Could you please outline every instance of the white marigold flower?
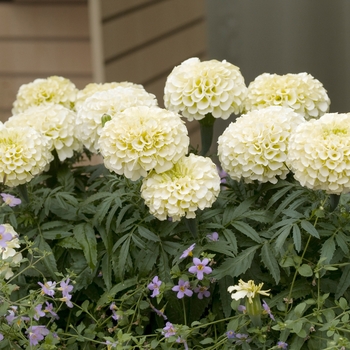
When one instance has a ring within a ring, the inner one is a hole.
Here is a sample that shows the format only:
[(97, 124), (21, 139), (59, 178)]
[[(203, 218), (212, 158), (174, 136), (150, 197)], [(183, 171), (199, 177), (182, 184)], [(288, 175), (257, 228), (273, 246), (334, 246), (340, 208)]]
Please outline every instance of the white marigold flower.
[(11, 117), (4, 125), (8, 127), (15, 127), (19, 125), (26, 125), (32, 127), (37, 131), (48, 137), (52, 144), (50, 151), (55, 149), (60, 160), (62, 161), (73, 156), (73, 153), (81, 148), (81, 144), (76, 136), (76, 127), (75, 122), (76, 116), (75, 112), (61, 105), (55, 104), (47, 104), (29, 108), (23, 112)]
[(254, 298), (258, 295), (260, 294), (261, 295), (268, 296), (271, 294), (267, 293), (271, 290), (262, 290), (263, 284), (263, 283), (256, 285), (255, 284), (253, 280), (249, 280), (248, 282), (244, 282), (241, 278), (238, 285), (228, 287), (228, 292), (233, 294), (231, 294), (232, 299), (239, 300), (246, 297), (248, 299), (249, 303), (252, 303)]
[(106, 123), (101, 133), (99, 141), (100, 150), (104, 158), (104, 163), (107, 168), (120, 175), (124, 174), (128, 178), (135, 181), (141, 177), (145, 177), (150, 170), (154, 170), (159, 173), (169, 170), (182, 157), (188, 152), (189, 140), (186, 127), (178, 114), (158, 107), (152, 107), (141, 106), (129, 108), (115, 118)]
[(50, 151), (51, 143), (49, 139), (32, 128), (30, 127), (20, 127), (16, 128), (8, 127), (0, 128), (0, 182), (5, 182), (6, 186), (13, 187), (28, 182), (36, 175), (47, 169), (53, 157)]
[(52, 76), (45, 79), (37, 79), (30, 83), (22, 85), (18, 91), (16, 100), (13, 105), (12, 114), (14, 115), (23, 112), (28, 108), (32, 106), (36, 106), (47, 103), (60, 104), (70, 109), (74, 109), (74, 104), (78, 90), (74, 84), (68, 79), (58, 76)]
[(330, 100), (325, 89), (320, 81), (316, 80), (312, 75), (305, 73), (280, 75), (265, 73), (257, 77), (254, 81), (249, 84), (247, 96), (245, 103), (245, 110), (247, 111), (264, 108), (271, 106), (280, 106), (292, 108), (296, 112), (304, 116), (306, 120), (314, 118), (317, 119), (329, 110)]
[(113, 82), (109, 83), (90, 83), (86, 85), (84, 89), (78, 91), (77, 95), (77, 99), (75, 105), (76, 110), (80, 110), (79, 109), (86, 99), (94, 94), (94, 93), (108, 90), (113, 89), (120, 86), (123, 87), (127, 87), (138, 88), (144, 90), (144, 89), (142, 85), (129, 82)]
[(14, 257), (17, 253), (15, 249), (20, 247), (18, 236), (17, 232), (14, 229), (10, 224), (2, 224), (1, 226), (5, 228), (5, 232), (3, 233), (8, 233), (12, 235), (12, 239), (6, 242), (6, 246), (7, 247), (3, 248), (0, 247), (0, 254), (1, 258), (5, 260), (6, 259), (10, 257)]
[(217, 171), (216, 165), (208, 158), (191, 154), (187, 157), (183, 157), (169, 171), (159, 174), (152, 172), (144, 179), (141, 189), (141, 195), (152, 214), (160, 220), (166, 220), (168, 216), (174, 221), (179, 221), (182, 217), (195, 218), (197, 209), (204, 209), (212, 206), (220, 192), (220, 177)]
[(299, 181), (301, 185), (316, 190), (324, 190), (328, 193), (333, 194), (340, 194), (344, 192), (349, 192), (350, 188), (350, 113), (327, 113), (317, 120), (311, 120), (306, 123), (300, 125), (292, 135), (289, 144), (288, 159), (295, 178)]
[(242, 177), (247, 184), (256, 180), (263, 182), (277, 183), (279, 177), (284, 179), (289, 171), (286, 165), (288, 150), (288, 142), (292, 131), (301, 123), (305, 122), (304, 118), (290, 109), (276, 106), (250, 112), (240, 117), (234, 122), (229, 125), (224, 132), (218, 139), (218, 155), (222, 167), (229, 175), (233, 179), (239, 181)]
[(78, 138), (80, 139), (86, 148), (95, 153), (99, 151), (98, 140), (103, 127), (101, 121), (102, 116), (105, 114), (109, 115), (112, 119), (117, 115), (129, 107), (142, 106), (157, 106), (157, 101), (154, 95), (149, 93), (138, 86), (118, 86), (118, 87), (104, 91), (100, 91), (87, 98), (79, 108), (76, 121)]
[(190, 58), (174, 68), (167, 79), (164, 91), (164, 102), (167, 109), (180, 113), (190, 121), (203, 119), (205, 115), (211, 113), (214, 118), (228, 119), (231, 114), (239, 114), (242, 110), (247, 88), (239, 68), (225, 61), (221, 61), (213, 60), (200, 62), (199, 58)]

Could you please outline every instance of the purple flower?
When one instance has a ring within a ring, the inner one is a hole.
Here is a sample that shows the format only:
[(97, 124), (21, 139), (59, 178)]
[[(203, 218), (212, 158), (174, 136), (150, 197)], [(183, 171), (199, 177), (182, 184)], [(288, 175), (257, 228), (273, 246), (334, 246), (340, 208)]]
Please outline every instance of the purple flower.
[(239, 305), (237, 308), (237, 310), (245, 314), (246, 312), (246, 307), (243, 305)]
[(231, 330), (230, 330), (226, 332), (226, 335), (228, 339), (232, 339), (235, 338), (235, 332)]
[(159, 290), (160, 286), (162, 283), (163, 282), (159, 280), (158, 276), (155, 276), (150, 284), (147, 286), (149, 290), (153, 291), (152, 295), (151, 296), (152, 298), (158, 295), (159, 295)]
[(210, 267), (206, 266), (209, 262), (209, 260), (208, 258), (204, 258), (202, 262), (199, 258), (194, 258), (193, 260), (194, 266), (191, 266), (188, 271), (191, 273), (196, 274), (197, 274), (197, 276), (198, 280), (202, 280), (204, 276), (204, 274), (208, 274), (212, 272), (212, 270)]
[(40, 318), (41, 317), (45, 316), (45, 312), (43, 311), (42, 310), (42, 304), (38, 304), (34, 309), (35, 309), (35, 312), (34, 319), (38, 321)]
[(46, 336), (50, 333), (48, 329), (44, 326), (32, 326), (28, 328), (27, 332), (31, 346), (34, 346), (38, 344), (39, 342), (39, 341), (43, 340), (45, 336)]
[(0, 340), (1, 342), (4, 338), (3, 334), (0, 333)]
[(180, 259), (183, 258), (185, 258), (189, 256), (193, 256), (193, 253), (192, 252), (195, 247), (196, 243), (193, 244), (188, 248), (184, 251), (180, 257)]
[(59, 319), (58, 315), (54, 311), (54, 309), (53, 304), (46, 301), (46, 306), (44, 310), (44, 313), (45, 311), (47, 317), (50, 317), (49, 314), (54, 318), (57, 319)]
[(109, 307), (112, 312), (112, 319), (117, 320), (115, 321), (119, 320), (120, 316), (116, 313), (117, 308), (114, 302), (109, 306), (111, 307)]
[(167, 321), (167, 317), (164, 313), (164, 308), (160, 310), (156, 309), (150, 302), (150, 308), (151, 306), (152, 310), (156, 312), (158, 316), (163, 317), (165, 321), (166, 319)]
[(218, 173), (220, 177), (221, 181), (221, 184), (226, 184), (227, 180), (226, 182), (226, 177), (228, 176), (227, 172), (217, 166)]
[(104, 343), (107, 345), (107, 349), (109, 350), (116, 347), (118, 345), (118, 341), (112, 342), (108, 340)]
[(41, 294), (43, 295), (47, 295), (53, 297), (55, 293), (56, 282), (48, 281), (43, 284), (44, 283), (38, 282), (38, 283), (42, 288)]
[(275, 321), (275, 319), (267, 303), (263, 300), (263, 304), (262, 305), (264, 309), (264, 312), (267, 313), (272, 320)]
[(277, 348), (280, 349), (288, 349), (288, 344), (282, 341), (279, 341), (277, 344)]
[(8, 310), (9, 315), (8, 315), (4, 318), (6, 319), (8, 324), (11, 325), (14, 321), (16, 318), (15, 312), (16, 312), (18, 307), (16, 306), (11, 306), (11, 309), (13, 310)]
[(198, 285), (194, 290), (195, 293), (198, 293), (198, 297), (199, 299), (203, 299), (203, 297), (208, 297), (210, 296), (210, 292), (208, 291), (208, 287)]
[(73, 308), (73, 305), (71, 301), (70, 301), (72, 297), (72, 295), (68, 294), (67, 295), (59, 299), (61, 301), (66, 303), (66, 304), (69, 308)]
[(73, 286), (71, 285), (69, 285), (70, 280), (68, 277), (66, 281), (62, 280), (60, 283), (60, 287), (57, 289), (62, 291), (62, 296), (65, 297), (69, 298), (69, 300), (72, 299), (68, 297), (70, 296), (69, 293), (73, 290)]
[(209, 241), (217, 241), (219, 240), (219, 236), (217, 232), (213, 232), (212, 234), (209, 234), (206, 236)]
[(176, 334), (176, 331), (172, 323), (168, 322), (167, 322), (165, 327), (163, 328), (163, 332), (162, 332), (166, 338), (167, 338)]
[(20, 199), (15, 197), (12, 195), (4, 193), (0, 193), (0, 194), (2, 198), (5, 203), (6, 204), (11, 207), (14, 207), (22, 203)]
[(184, 344), (184, 349), (187, 350), (188, 350), (188, 345), (185, 339), (184, 339), (179, 336), (176, 340), (177, 343), (181, 343)]
[(249, 334), (243, 334), (237, 333), (235, 336), (236, 340), (236, 344), (243, 344), (244, 342), (248, 343), (252, 341), (251, 340), (248, 335)]
[(177, 298), (180, 299), (184, 297), (184, 295), (191, 297), (193, 293), (193, 291), (189, 289), (190, 287), (190, 283), (181, 279), (180, 279), (177, 286), (175, 286), (171, 289), (174, 291), (179, 293), (177, 293)]
[(5, 226), (1, 225), (0, 226), (0, 247), (5, 248), (3, 249), (7, 248), (7, 242), (11, 241), (13, 238), (12, 234), (8, 232), (6, 232), (6, 230)]

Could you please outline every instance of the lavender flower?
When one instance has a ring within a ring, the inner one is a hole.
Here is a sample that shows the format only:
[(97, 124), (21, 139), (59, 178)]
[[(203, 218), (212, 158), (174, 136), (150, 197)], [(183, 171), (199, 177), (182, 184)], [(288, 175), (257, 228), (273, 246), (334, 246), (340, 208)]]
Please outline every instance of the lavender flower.
[(190, 283), (181, 279), (180, 279), (177, 286), (175, 286), (171, 289), (174, 291), (179, 293), (177, 293), (177, 298), (180, 299), (184, 297), (184, 295), (186, 295), (190, 297), (193, 295), (193, 291), (191, 290), (190, 289)]
[(179, 336), (176, 340), (177, 343), (181, 343), (184, 344), (184, 349), (187, 350), (188, 350), (188, 346), (187, 341)]
[(212, 234), (209, 234), (206, 236), (209, 241), (217, 241), (219, 240), (219, 236), (217, 232), (213, 232)]
[(44, 310), (43, 310), (46, 314), (47, 317), (51, 317), (50, 316), (56, 319), (59, 319), (58, 315), (54, 311), (54, 309), (53, 304), (46, 301), (46, 306)]
[(272, 320), (275, 321), (275, 319), (270, 309), (270, 308), (267, 303), (263, 300), (263, 304), (262, 305), (264, 309), (264, 312), (267, 313)]
[(239, 305), (237, 308), (237, 310), (245, 314), (246, 312), (246, 306), (242, 305)]
[(12, 234), (8, 232), (6, 232), (6, 230), (5, 226), (1, 225), (0, 226), (0, 247), (4, 248), (5, 250), (7, 247), (7, 242), (11, 241), (13, 238)]
[(226, 335), (228, 339), (234, 339), (235, 337), (235, 332), (231, 330), (230, 330), (226, 332)]
[(118, 321), (120, 317), (116, 312), (117, 308), (114, 302), (109, 306), (111, 307), (109, 307), (112, 312), (112, 317), (111, 315), (112, 319), (113, 319), (117, 321)]
[(210, 267), (206, 266), (209, 262), (209, 260), (208, 258), (204, 258), (202, 262), (199, 258), (194, 258), (193, 261), (194, 265), (189, 268), (189, 272), (197, 275), (198, 280), (202, 280), (204, 276), (204, 274), (208, 274), (212, 272), (212, 270)]
[(282, 341), (278, 341), (277, 346), (278, 349), (288, 349), (288, 344)]
[(163, 333), (165, 337), (166, 338), (167, 338), (176, 334), (176, 332), (175, 328), (173, 324), (169, 322), (167, 322), (165, 328), (164, 326), (162, 334)]
[(117, 344), (118, 346), (118, 341), (112, 342), (108, 340), (107, 339), (105, 343), (107, 346), (107, 350), (109, 350), (113, 348), (116, 348)]
[(1, 342), (4, 338), (3, 334), (0, 333), (0, 340)]
[(55, 293), (56, 282), (48, 281), (43, 284), (44, 283), (38, 282), (38, 283), (42, 288), (41, 294), (43, 295), (47, 295), (53, 297)]
[(50, 333), (48, 329), (44, 326), (33, 326), (29, 327), (27, 332), (31, 346), (34, 346), (38, 344), (39, 342), (39, 341), (43, 340), (45, 336), (46, 336)]
[(198, 293), (198, 297), (199, 299), (203, 299), (203, 297), (208, 297), (210, 296), (210, 292), (208, 291), (208, 287), (198, 285), (194, 290), (195, 293)]
[(67, 295), (62, 297), (63, 298), (59, 298), (59, 300), (66, 303), (66, 304), (69, 308), (73, 308), (73, 305), (71, 301), (72, 295), (71, 295), (67, 293)]
[(184, 251), (180, 257), (180, 259), (185, 258), (189, 256), (193, 256), (193, 253), (192, 252), (195, 247), (196, 243), (193, 244), (188, 248)]
[(252, 341), (251, 340), (248, 335), (249, 334), (243, 334), (237, 333), (235, 336), (237, 340), (236, 343), (237, 344), (239, 345), (244, 343), (244, 342), (248, 343)]
[(13, 323), (16, 318), (15, 312), (16, 312), (18, 307), (16, 306), (11, 306), (11, 309), (13, 310), (8, 310), (8, 314), (9, 313), (5, 318), (6, 319), (8, 324), (11, 325)]
[(160, 286), (162, 283), (163, 282), (159, 280), (158, 276), (155, 276), (150, 284), (147, 286), (149, 290), (153, 291), (152, 295), (151, 296), (152, 298), (160, 294), (159, 291)]
[(38, 304), (34, 309), (35, 309), (35, 314), (33, 318), (38, 321), (40, 318), (41, 317), (45, 316), (45, 312), (43, 311), (42, 310), (42, 304)]
[(57, 289), (62, 291), (62, 296), (65, 297), (69, 298), (70, 301), (69, 295), (71, 297), (69, 294), (73, 289), (73, 286), (71, 285), (69, 285), (70, 280), (68, 277), (66, 281), (62, 280), (60, 283), (60, 287)]
[(152, 310), (156, 312), (158, 316), (163, 317), (165, 321), (166, 319), (167, 321), (167, 317), (164, 313), (164, 308), (160, 310), (156, 309), (150, 302), (150, 308), (151, 306)]
[(21, 199), (17, 198), (12, 195), (4, 193), (0, 193), (1, 196), (4, 203), (11, 207), (14, 207), (21, 204)]

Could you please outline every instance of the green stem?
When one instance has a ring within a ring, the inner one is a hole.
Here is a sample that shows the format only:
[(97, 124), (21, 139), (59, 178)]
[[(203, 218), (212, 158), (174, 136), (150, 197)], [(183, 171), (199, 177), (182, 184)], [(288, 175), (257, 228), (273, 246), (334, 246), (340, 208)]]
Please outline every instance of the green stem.
[(200, 125), (201, 141), (201, 150), (200, 155), (205, 156), (208, 152), (211, 146), (213, 138), (214, 128), (214, 124), (216, 120), (210, 113), (206, 115), (204, 119), (199, 120)]
[(182, 303), (184, 315), (184, 323), (187, 327), (187, 318), (185, 304), (184, 298), (182, 298)]

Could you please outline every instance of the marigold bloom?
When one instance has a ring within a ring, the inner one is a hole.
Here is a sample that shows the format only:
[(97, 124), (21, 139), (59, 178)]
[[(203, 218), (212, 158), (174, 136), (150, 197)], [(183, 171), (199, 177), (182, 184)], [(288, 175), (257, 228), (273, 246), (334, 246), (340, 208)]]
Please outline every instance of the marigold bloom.
[(217, 172), (215, 164), (209, 159), (191, 154), (187, 157), (183, 157), (176, 163), (172, 169), (166, 172), (159, 174), (152, 172), (144, 179), (141, 189), (141, 195), (152, 214), (160, 220), (166, 220), (168, 216), (174, 221), (179, 221), (184, 215), (188, 218), (195, 218), (195, 210), (211, 207), (215, 201), (220, 191), (220, 178)]
[(242, 177), (247, 184), (255, 180), (262, 182), (266, 182), (277, 183), (278, 178), (285, 179), (289, 171), (286, 164), (288, 152), (288, 144), (291, 134), (299, 124), (305, 122), (304, 118), (290, 109), (281, 107), (270, 107), (260, 110), (252, 111), (238, 118), (235, 122), (230, 124), (218, 140), (218, 155), (222, 167), (229, 175), (233, 179), (239, 181)]
[(258, 294), (262, 295), (269, 296), (269, 291), (271, 290), (261, 290), (263, 283), (258, 284), (260, 285), (255, 285), (254, 281), (252, 280), (247, 281), (249, 282), (244, 282), (244, 281), (240, 279), (238, 285), (228, 287), (228, 292), (233, 294), (231, 294), (232, 299), (239, 300), (245, 297), (248, 298), (249, 302), (250, 303), (254, 302), (251, 300)]
[(132, 107), (141, 106), (153, 107), (157, 106), (157, 101), (154, 95), (149, 93), (142, 88), (131, 86), (118, 86), (115, 88), (104, 91), (98, 91), (86, 99), (81, 105), (78, 110), (76, 119), (77, 131), (77, 137), (79, 138), (86, 148), (93, 152), (97, 153), (99, 149), (99, 145), (98, 143), (103, 127), (101, 120), (102, 116), (107, 115), (113, 119), (117, 117), (121, 113), (128, 108)]
[(207, 258), (203, 258), (205, 259), (201, 260), (198, 258), (194, 258), (193, 261), (194, 265), (189, 268), (188, 270), (189, 272), (197, 275), (197, 279), (200, 280), (201, 280), (204, 278), (204, 274), (209, 274), (213, 271), (212, 270), (209, 266), (205, 266), (209, 263), (209, 259)]
[(32, 128), (28, 127), (18, 127), (14, 128), (10, 127), (2, 127), (0, 130), (0, 181), (5, 183), (7, 186), (12, 187), (28, 182), (36, 175), (47, 169), (53, 157), (50, 151), (50, 143), (49, 139)]
[(299, 181), (301, 185), (316, 190), (322, 190), (332, 194), (340, 194), (344, 192), (349, 192), (350, 186), (350, 113), (327, 113), (317, 120), (311, 120), (298, 126), (290, 139), (288, 153), (288, 163), (294, 173), (294, 177)]
[(48, 103), (60, 104), (70, 109), (74, 109), (74, 104), (78, 90), (70, 80), (59, 76), (52, 76), (45, 79), (37, 79), (30, 83), (21, 85), (16, 97), (16, 101), (14, 102), (12, 111), (13, 115), (20, 113), (33, 106), (37, 106)]
[(180, 65), (175, 67), (168, 77), (166, 83), (164, 91), (164, 103), (167, 109), (180, 113), (190, 121), (203, 119), (209, 113), (215, 118), (228, 119), (232, 113), (238, 114), (242, 111), (244, 98), (245, 99), (247, 88), (239, 68), (226, 61), (221, 61), (213, 60), (200, 62), (199, 58), (191, 58), (186, 60)]
[(245, 110), (247, 111), (264, 108), (271, 106), (278, 106), (289, 107), (306, 118), (304, 119), (318, 118), (328, 111), (330, 102), (327, 92), (321, 83), (311, 75), (306, 73), (280, 75), (274, 74), (264, 73), (251, 82), (248, 87), (247, 97), (245, 103)]

